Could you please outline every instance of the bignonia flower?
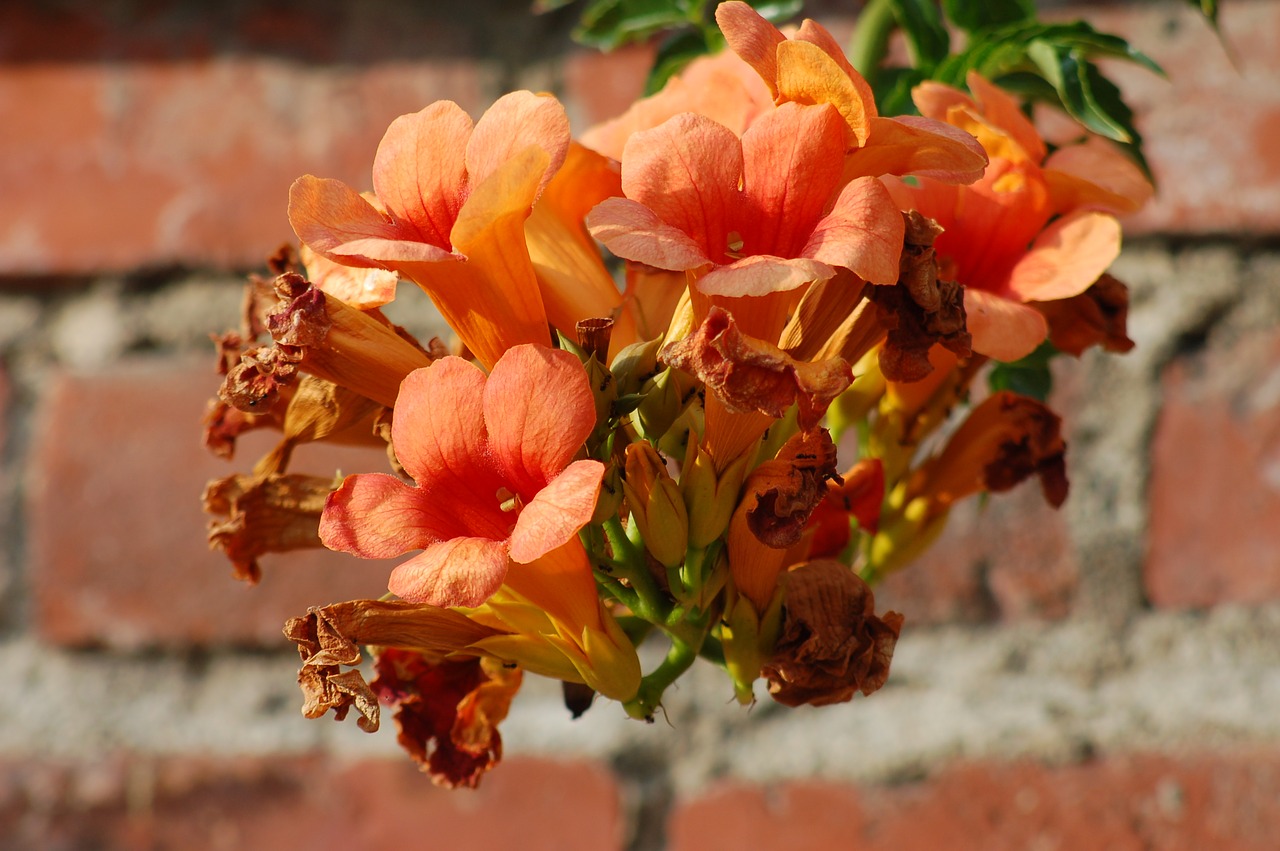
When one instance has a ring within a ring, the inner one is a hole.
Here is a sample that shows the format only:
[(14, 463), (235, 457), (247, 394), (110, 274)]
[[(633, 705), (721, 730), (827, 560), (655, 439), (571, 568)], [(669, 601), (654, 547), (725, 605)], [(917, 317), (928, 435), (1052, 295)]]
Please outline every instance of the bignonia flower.
[(387, 474), (350, 475), (326, 503), (319, 530), (325, 546), (366, 558), (389, 558), (419, 549), (423, 551), (393, 570), (388, 588), (406, 600), (441, 608), (484, 609), (474, 617), (499, 631), (485, 644), (469, 645), (527, 665), (532, 670), (581, 679), (611, 697), (629, 698), (639, 675), (633, 649), (598, 599), (590, 563), (576, 533), (592, 518), (604, 469), (599, 461), (573, 459), (595, 424), (595, 406), (585, 371), (573, 355), (546, 347), (523, 345), (507, 351), (487, 378), (479, 368), (459, 358), (444, 358), (407, 376), (396, 404), (391, 439), (398, 461), (417, 484), (409, 485)]
[(977, 136), (991, 157), (991, 165), (980, 182), (961, 187), (921, 178), (915, 186), (890, 185), (899, 202), (936, 220), (945, 229), (934, 244), (944, 276), (965, 286), (965, 305), (973, 350), (1005, 362), (1027, 355), (1048, 336), (1045, 317), (1028, 303), (1055, 301), (1080, 295), (1097, 281), (1120, 252), (1120, 226), (1114, 214), (1136, 210), (1151, 195), (1151, 188), (1137, 167), (1100, 139), (1066, 147), (1046, 156), (1047, 146), (1011, 97), (975, 73), (967, 81), (976, 99), (942, 84), (924, 83), (913, 94), (922, 113), (943, 119)]
[(299, 239), (317, 253), (343, 265), (391, 270), (419, 284), (431, 297), (446, 320), (483, 364), (491, 367), (506, 349), (522, 343), (548, 343), (547, 316), (526, 245), (525, 223), (536, 200), (563, 162), (569, 145), (569, 125), (563, 109), (555, 99), (518, 91), (500, 98), (474, 126), (464, 111), (452, 102), (442, 101), (393, 121), (379, 146), (373, 167), (374, 204), (340, 181), (304, 175), (291, 187), (289, 217)]

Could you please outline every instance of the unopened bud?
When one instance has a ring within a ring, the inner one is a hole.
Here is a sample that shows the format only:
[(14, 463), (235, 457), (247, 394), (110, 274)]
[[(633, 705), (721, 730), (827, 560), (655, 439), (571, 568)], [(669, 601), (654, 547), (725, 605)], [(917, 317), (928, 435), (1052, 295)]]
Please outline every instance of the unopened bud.
[(750, 599), (731, 590), (721, 626), (721, 637), (726, 669), (730, 675), (738, 701), (745, 705), (754, 702), (752, 683), (760, 676), (763, 665), (772, 655), (781, 630), (782, 616), (783, 588), (779, 585), (763, 614), (757, 612)]
[(688, 544), (688, 517), (681, 491), (666, 469), (665, 465), (655, 449), (648, 442), (631, 443), (626, 449), (623, 488), (628, 504), (649, 552), (666, 567), (675, 567), (683, 562)]
[(738, 497), (746, 471), (750, 453), (745, 453), (733, 461), (721, 474), (717, 475), (713, 458), (703, 447), (698, 447), (695, 455), (687, 457), (680, 483), (689, 519), (689, 547), (704, 548), (721, 536), (727, 528), (738, 502)]

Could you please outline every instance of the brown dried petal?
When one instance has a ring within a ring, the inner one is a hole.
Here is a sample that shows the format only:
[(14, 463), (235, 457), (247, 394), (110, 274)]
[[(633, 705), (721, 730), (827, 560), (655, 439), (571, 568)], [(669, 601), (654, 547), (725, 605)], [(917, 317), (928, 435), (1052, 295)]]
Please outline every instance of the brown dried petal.
[(780, 419), (792, 404), (799, 404), (800, 427), (807, 431), (813, 429), (821, 419), (831, 401), (852, 383), (852, 371), (844, 360), (835, 358), (813, 363), (797, 360), (772, 344), (745, 335), (737, 327), (732, 315), (718, 306), (713, 306), (702, 324), (689, 337), (664, 346), (660, 358), (668, 364), (695, 375), (723, 400), (727, 408), (737, 413), (758, 412)]
[(836, 449), (826, 429), (818, 429), (811, 432), (800, 432), (787, 441), (774, 459), (762, 464), (753, 471), (745, 483), (745, 490), (754, 505), (747, 508), (747, 525), (755, 537), (767, 546), (777, 549), (789, 547), (799, 540), (813, 511), (826, 495), (825, 481), (840, 478), (836, 473)]
[(336, 720), (343, 721), (353, 705), (360, 714), (359, 726), (367, 732), (376, 732), (380, 723), (380, 711), (374, 694), (358, 670), (341, 671), (342, 666), (356, 666), (361, 658), (359, 648), (344, 633), (324, 609), (311, 608), (306, 617), (289, 619), (284, 628), (285, 637), (296, 643), (303, 663), (298, 675), (298, 681), (304, 695), (303, 716), (309, 718), (319, 718), (332, 708)]
[(786, 591), (781, 632), (772, 657), (761, 670), (774, 700), (789, 706), (806, 704), (823, 705), (849, 701), (858, 690), (867, 696), (880, 688), (888, 678), (892, 656), (903, 622), (903, 615), (889, 611), (881, 617), (874, 614), (874, 596), (869, 586), (841, 562), (831, 560), (819, 560), (797, 566), (785, 575)]
[(502, 758), (502, 744), (497, 725), (506, 715), (510, 702), (522, 679), (519, 669), (488, 668), (477, 658), (439, 660), (411, 650), (387, 648), (377, 654), (375, 664), (377, 675), (371, 686), (383, 701), (395, 706), (398, 741), (438, 786), (476, 788), (482, 776)]
[(208, 483), (203, 498), (204, 512), (215, 517), (210, 521), (208, 537), (211, 548), (222, 550), (232, 562), (235, 577), (255, 584), (262, 577), (257, 558), (266, 553), (321, 547), (318, 528), (326, 497), (338, 485), (333, 479), (301, 475), (270, 475), (263, 477), (235, 475)]
[(210, 399), (202, 423), (204, 427), (203, 436), (203, 446), (215, 456), (229, 460), (233, 458), (237, 438), (246, 432), (262, 428), (280, 428), (282, 424), (279, 410), (261, 413), (246, 413), (228, 405), (220, 399)]
[(274, 412), (276, 406), (287, 404), (288, 392), (298, 373), (299, 353), (277, 347), (261, 346), (242, 353), (239, 363), (229, 369), (218, 394), (220, 399), (232, 407), (247, 413), (265, 414)]
[(1077, 356), (1090, 346), (1097, 345), (1108, 351), (1120, 353), (1128, 352), (1136, 345), (1127, 335), (1127, 316), (1129, 305), (1129, 295), (1127, 286), (1109, 274), (1105, 274), (1085, 292), (1075, 297), (1053, 301), (1032, 303), (1045, 317), (1049, 325), (1049, 338), (1053, 345), (1061, 351)]

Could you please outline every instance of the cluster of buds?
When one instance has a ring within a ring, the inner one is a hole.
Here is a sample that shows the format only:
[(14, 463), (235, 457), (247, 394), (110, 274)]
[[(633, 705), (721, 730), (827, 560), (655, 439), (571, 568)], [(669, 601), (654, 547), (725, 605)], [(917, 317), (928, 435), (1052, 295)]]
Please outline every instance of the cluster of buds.
[[(219, 340), (224, 386), (205, 421), (208, 447), (229, 458), (239, 433), (262, 426), (282, 430), (282, 442), (249, 473), (210, 483), (211, 543), (228, 554), (241, 578), (258, 581), (262, 554), (319, 546), (365, 558), (406, 557), (369, 599), (313, 608), (284, 627), (301, 654), (306, 716), (359, 712), (364, 729), (377, 729), (381, 703), (395, 707), (401, 742), (440, 784), (473, 785), (502, 755), (498, 729), (525, 671), (562, 680), (575, 714), (598, 694), (651, 721), (670, 685), (700, 657), (724, 669), (736, 699), (750, 704), (762, 689), (784, 705), (835, 703), (875, 692), (886, 680), (903, 615), (877, 612), (870, 583), (910, 562), (938, 536), (955, 501), (1039, 476), (1048, 501), (1058, 506), (1067, 492), (1060, 421), (1041, 401), (1005, 391), (983, 395), (975, 380), (989, 363), (1017, 360), (1048, 344), (1075, 354), (1091, 345), (1124, 351), (1125, 287), (1104, 273), (1120, 248), (1116, 214), (1138, 207), (1150, 191), (1139, 171), (1096, 139), (1048, 151), (1013, 99), (975, 74), (967, 92), (927, 83), (915, 91), (921, 117), (880, 116), (869, 88), (824, 28), (811, 21), (784, 35), (742, 2), (723, 2), (715, 13), (731, 49), (700, 61), (622, 116), (575, 139), (556, 99), (523, 91), (500, 98), (475, 124), (457, 105), (442, 101), (392, 123), (374, 158), (372, 194), (308, 175), (292, 186), (288, 214), (303, 248), (273, 259), (274, 281), (251, 284), (242, 329)], [(384, 446), (388, 468), (340, 478), (289, 473), (293, 447), (317, 439)], [(403, 281), (423, 289), (458, 340), (417, 342), (381, 313)], [(665, 641), (664, 661), (645, 672), (635, 649), (644, 640)], [(360, 673), (361, 646), (372, 649), (377, 677), (368, 683)], [(622, 288), (610, 273), (610, 253), (626, 272)]]

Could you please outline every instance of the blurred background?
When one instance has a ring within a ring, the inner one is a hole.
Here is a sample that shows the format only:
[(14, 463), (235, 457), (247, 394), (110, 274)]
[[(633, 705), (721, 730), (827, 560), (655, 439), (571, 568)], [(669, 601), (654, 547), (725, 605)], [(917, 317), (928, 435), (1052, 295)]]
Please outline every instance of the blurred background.
[[(828, 709), (738, 708), (721, 676), (690, 677), (672, 692), (666, 719), (645, 726), (604, 702), (572, 722), (555, 684), (528, 682), (503, 730), (507, 757), (476, 791), (439, 791), (398, 751), (390, 718), (380, 733), (300, 717), (296, 654), (279, 629), (310, 606), (382, 593), (386, 569), (340, 556), (267, 556), (258, 588), (234, 582), (224, 557), (207, 551), (199, 498), (206, 480), (249, 468), (271, 440), (245, 440), (233, 465), (200, 448), (200, 416), (218, 384), (209, 335), (237, 325), (243, 278), (292, 235), (284, 213), (288, 184), (306, 172), (367, 186), (375, 146), (391, 119), (447, 97), (477, 117), (496, 96), (519, 87), (559, 94), (578, 132), (621, 111), (639, 94), (653, 54), (642, 47), (602, 56), (568, 39), (578, 6), (535, 18), (527, 0), (205, 3), (194, 0), (33, 1), (0, 3), (0, 757), (0, 849), (325, 848), (405, 847), (606, 849), (829, 848), (1274, 848), (1280, 827), (1280, 199), (1280, 2), (1223, 0), (1222, 41), (1183, 1), (1048, 2), (1045, 13), (1121, 34), (1167, 69), (1168, 80), (1131, 66), (1112, 69), (1136, 115), (1159, 186), (1154, 204), (1126, 222), (1126, 249), (1114, 272), (1132, 288), (1131, 354), (1058, 361), (1053, 404), (1065, 416), (1072, 495), (1061, 512), (1046, 508), (1034, 485), (960, 509), (930, 556), (877, 588), (878, 607), (907, 615), (888, 686), (871, 698)], [(295, 467), (309, 472), (358, 471), (381, 458), (304, 448)], [(430, 334), (429, 304), (414, 291), (396, 303), (396, 320)], [(856, 3), (822, 2), (805, 9), (846, 38)]]

